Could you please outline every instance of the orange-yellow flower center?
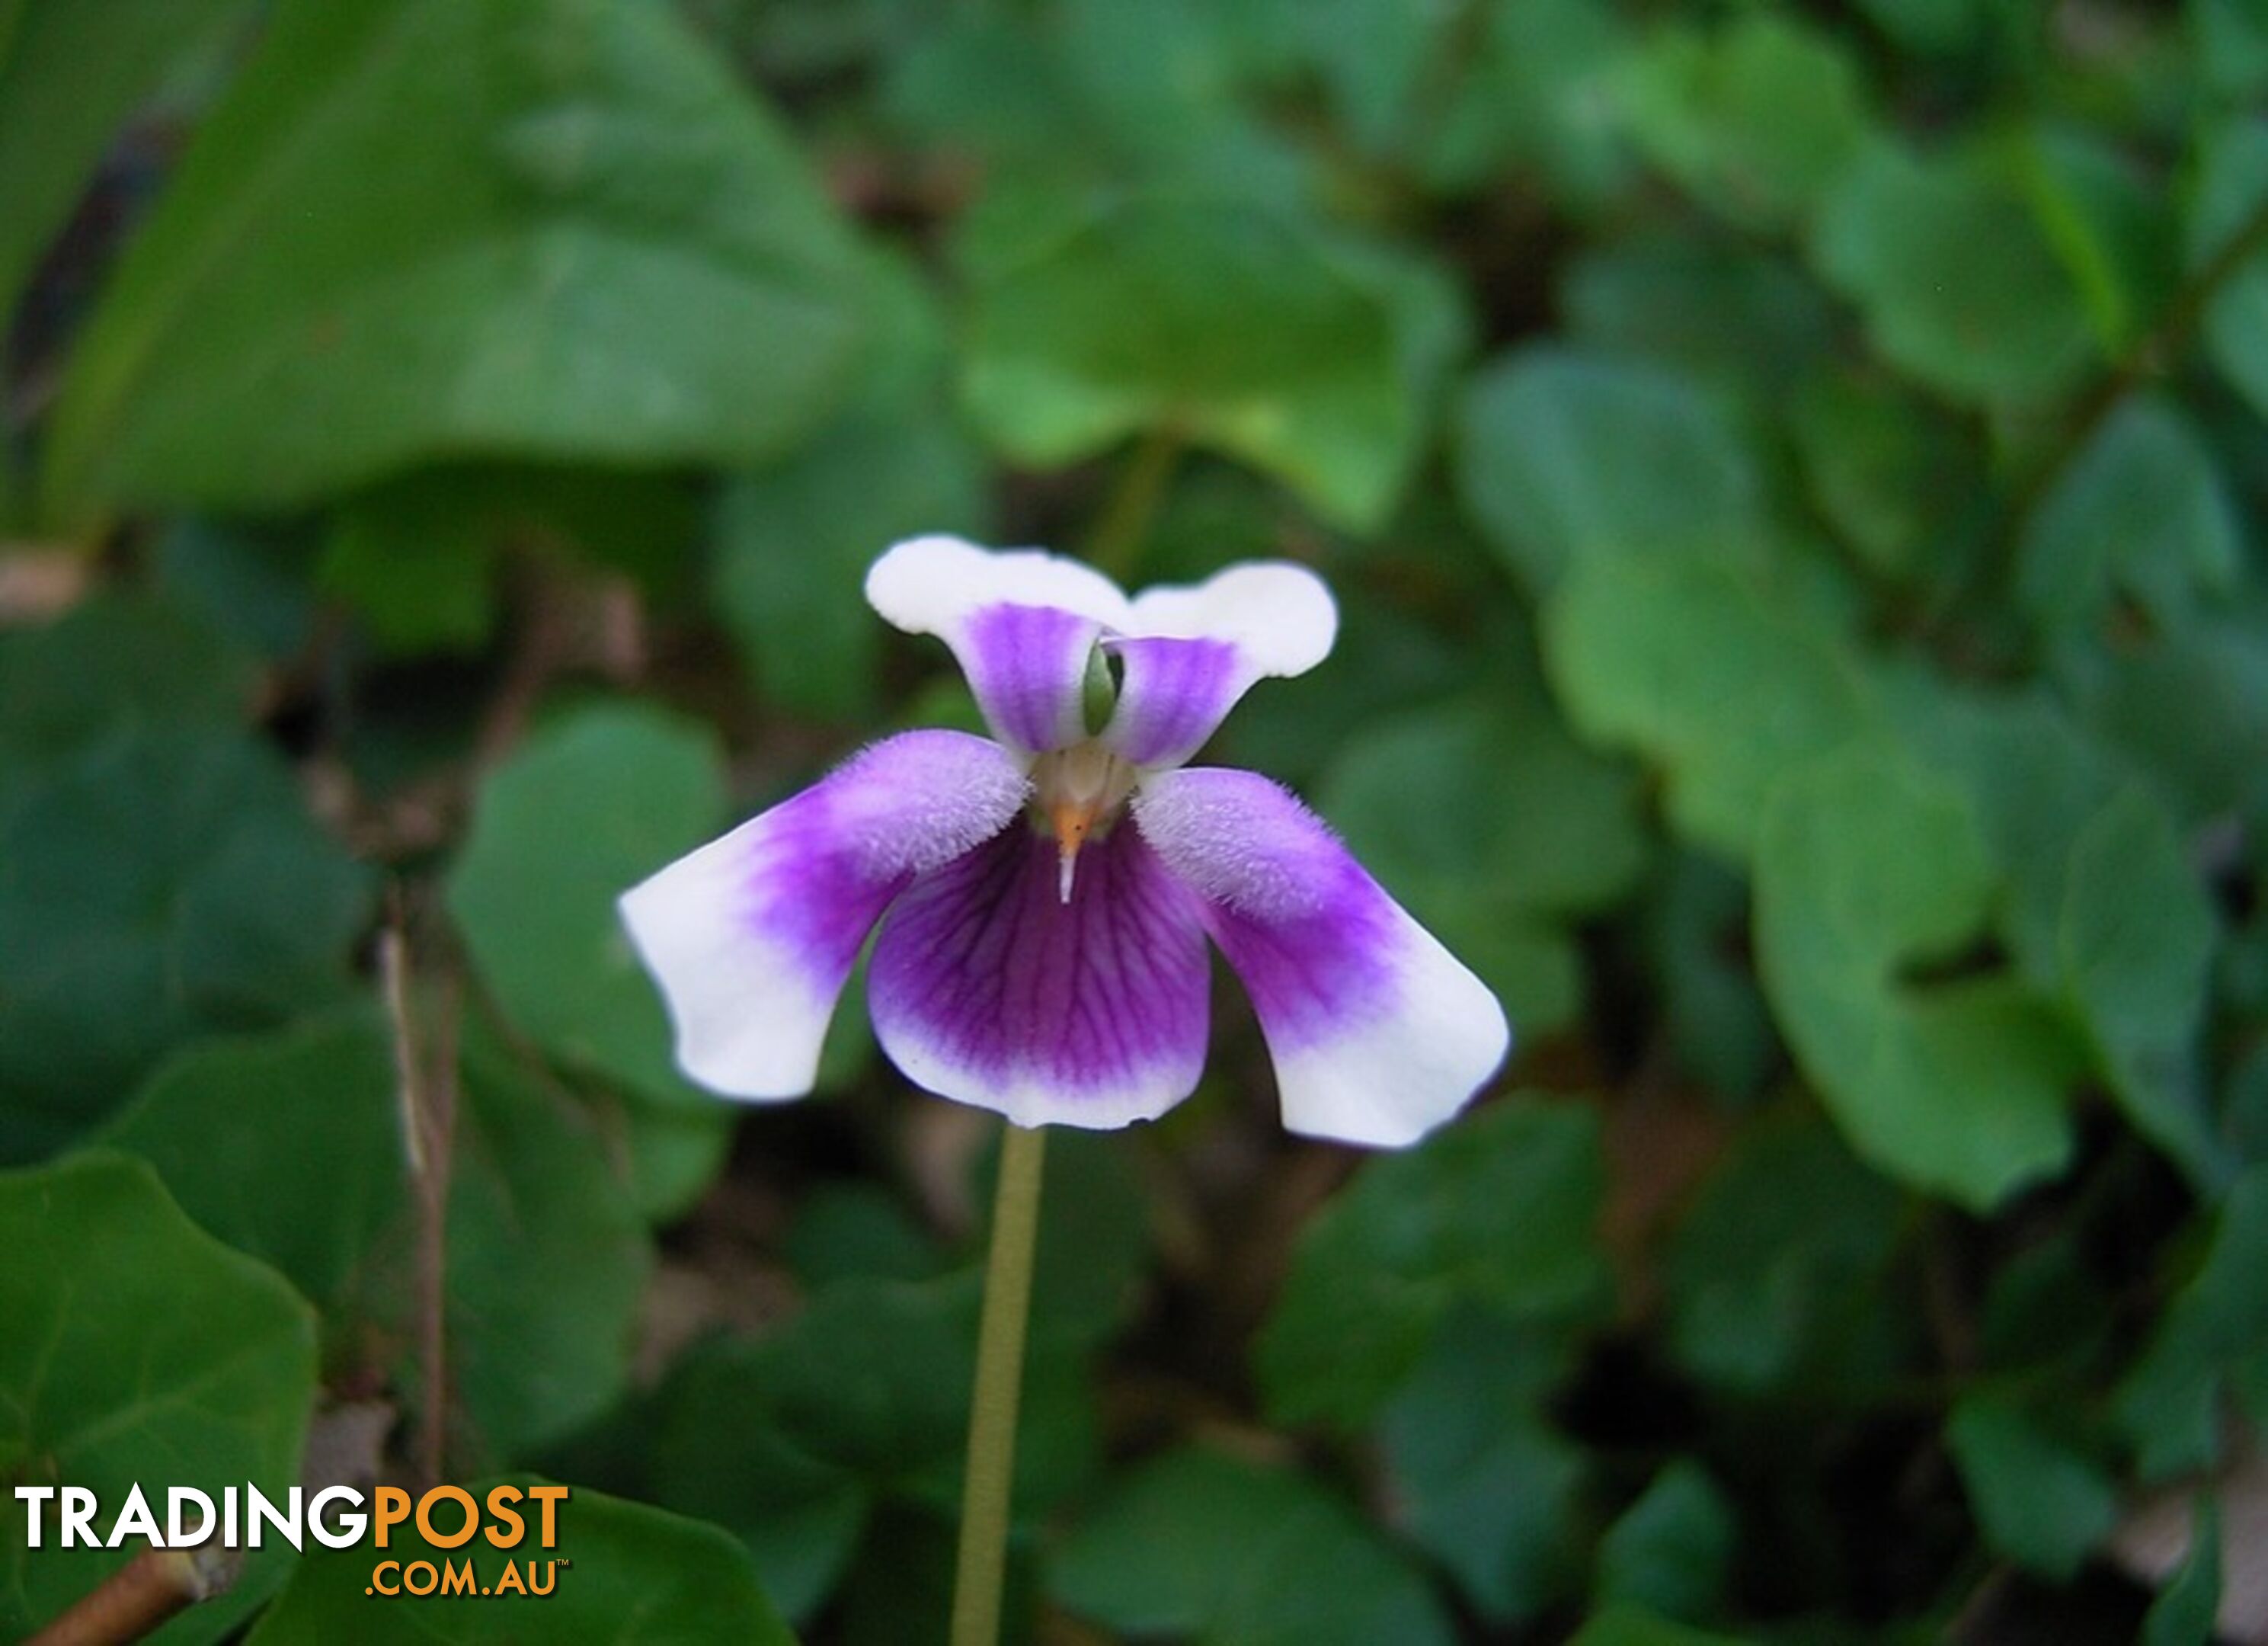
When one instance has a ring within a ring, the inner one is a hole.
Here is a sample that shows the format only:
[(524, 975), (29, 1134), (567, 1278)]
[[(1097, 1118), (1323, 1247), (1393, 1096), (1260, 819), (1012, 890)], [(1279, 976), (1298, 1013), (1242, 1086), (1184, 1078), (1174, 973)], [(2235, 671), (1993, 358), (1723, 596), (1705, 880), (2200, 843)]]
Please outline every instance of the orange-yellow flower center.
[(1090, 740), (1038, 757), (1031, 771), (1037, 822), (1055, 837), (1058, 851), (1060, 897), (1066, 904), (1071, 899), (1079, 851), (1090, 837), (1107, 834), (1132, 790), (1136, 776), (1133, 767), (1096, 742)]

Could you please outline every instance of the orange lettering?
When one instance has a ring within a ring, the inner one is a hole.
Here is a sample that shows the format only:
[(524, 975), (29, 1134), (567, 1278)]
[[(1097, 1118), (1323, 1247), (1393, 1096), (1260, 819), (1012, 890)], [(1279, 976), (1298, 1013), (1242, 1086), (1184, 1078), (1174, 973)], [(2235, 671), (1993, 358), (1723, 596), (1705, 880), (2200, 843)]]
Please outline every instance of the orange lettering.
[(549, 1550), (556, 1546), (556, 1505), (570, 1497), (570, 1488), (564, 1486), (551, 1485), (530, 1487), (526, 1491), (527, 1499), (541, 1505), (540, 1546)]
[[(445, 1485), (432, 1488), (421, 1496), (416, 1506), (416, 1521), (419, 1532), (437, 1548), (453, 1548), (463, 1545), (474, 1536), (480, 1521), (480, 1509), (472, 1496), (461, 1487)], [(445, 1537), (434, 1528), (429, 1513), (437, 1500), (450, 1501), (461, 1505), (464, 1517), (462, 1524), (455, 1532)]]
[[(508, 1549), (516, 1546), (522, 1541), (526, 1532), (524, 1517), (509, 1506), (521, 1500), (523, 1495), (519, 1488), (507, 1483), (497, 1485), (487, 1495), (488, 1512), (499, 1524), (490, 1529), (487, 1534), (488, 1541), (495, 1548)], [(503, 1529), (508, 1524), (508, 1532)]]
[(401, 1523), (410, 1513), (411, 1500), (407, 1491), (396, 1487), (380, 1486), (374, 1494), (374, 1511), (375, 1545), (381, 1549), (389, 1546), (388, 1535), (389, 1528)]

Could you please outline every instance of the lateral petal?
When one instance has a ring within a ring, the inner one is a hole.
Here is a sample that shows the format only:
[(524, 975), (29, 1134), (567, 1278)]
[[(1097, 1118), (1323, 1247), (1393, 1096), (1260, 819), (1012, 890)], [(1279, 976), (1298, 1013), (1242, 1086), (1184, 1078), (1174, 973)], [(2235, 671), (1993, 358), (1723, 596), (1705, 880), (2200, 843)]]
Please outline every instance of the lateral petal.
[(889, 903), (919, 875), (963, 856), (1003, 832), (1020, 811), (1029, 786), (1013, 756), (996, 743), (961, 732), (935, 730), (908, 733), (869, 746), (819, 782), (664, 868), (622, 896), (618, 904), (635, 948), (660, 985), (676, 1033), (677, 1062), (689, 1079), (727, 1096), (766, 1101), (800, 1096), (811, 1089), (828, 1022), (867, 934)]
[(1285, 1122), (1292, 1131), (1373, 1146), (1406, 1145), (1459, 1111), (1496, 1071), (1510, 1045), (1509, 1026), (1493, 993), (1381, 888), (1318, 818), (1278, 785), (1250, 772), (1206, 768), (1161, 772), (1145, 780), (1133, 800), (1134, 823), (1162, 861), (1204, 901), (1208, 929), (1250, 993), (1277, 1069)]

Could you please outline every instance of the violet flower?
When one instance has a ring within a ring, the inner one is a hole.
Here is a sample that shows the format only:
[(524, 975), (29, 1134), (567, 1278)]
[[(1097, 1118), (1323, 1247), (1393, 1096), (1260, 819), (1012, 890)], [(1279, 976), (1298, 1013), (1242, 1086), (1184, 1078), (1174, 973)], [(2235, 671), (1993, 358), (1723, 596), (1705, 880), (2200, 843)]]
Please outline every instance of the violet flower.
[(998, 742), (946, 729), (909, 732), (872, 744), (814, 786), (661, 870), (620, 900), (633, 942), (665, 991), (684, 1073), (718, 1093), (756, 1100), (797, 1097), (811, 1089), (827, 1023), (865, 941), (879, 923), (866, 985), (873, 1026), (885, 1053), (917, 1085), (1022, 1124), (1108, 1128), (1160, 1116), (1194, 1090), (1207, 1049), (1210, 936), (1249, 993), (1276, 1067), (1285, 1123), (1292, 1131), (1369, 1145), (1404, 1145), (1459, 1111), (1497, 1068), (1510, 1043), (1505, 1015), (1489, 989), (1379, 887), (1321, 820), (1272, 780), (1244, 771), (1185, 766), (1235, 703), (1260, 678), (1300, 675), (1327, 656), (1336, 632), (1336, 607), (1319, 577), (1290, 563), (1241, 564), (1195, 587), (1153, 587), (1132, 598), (1088, 566), (1041, 552), (992, 552), (949, 537), (924, 537), (893, 547), (870, 570), (865, 594), (886, 620), (950, 646)]

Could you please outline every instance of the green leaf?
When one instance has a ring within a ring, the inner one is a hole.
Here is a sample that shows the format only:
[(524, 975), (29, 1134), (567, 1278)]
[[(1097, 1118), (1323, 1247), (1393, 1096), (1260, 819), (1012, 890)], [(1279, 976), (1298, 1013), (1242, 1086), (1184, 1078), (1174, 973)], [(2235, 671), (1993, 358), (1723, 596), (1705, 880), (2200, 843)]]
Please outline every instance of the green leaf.
[(153, 725), (106, 742), (58, 773), (0, 825), (0, 1086), (16, 1100), (0, 1123), (0, 1156), (52, 1148), (115, 1107), (163, 1052), (201, 1032), (255, 1027), (342, 996), (350, 944), (367, 916), (369, 878), (310, 817), (290, 771), (265, 747), (229, 728)]
[(1673, 1236), (1665, 1266), (1669, 1344), (1680, 1362), (1702, 1379), (1737, 1392), (1762, 1392), (1806, 1378), (1862, 1370), (1881, 1340), (1871, 1329), (1896, 1318), (1885, 1298), (1882, 1281), (1899, 1233), (1900, 1199), (1890, 1184), (1857, 1162), (1831, 1129), (1814, 1119), (1770, 1118), (1748, 1131), (1708, 1181)]
[(1742, 1638), (1699, 1630), (1635, 1606), (1616, 1605), (1594, 1614), (1569, 1641), (1568, 1646), (1748, 1646)]
[(2134, 161), (2123, 145), (2078, 126), (2044, 124), (2023, 135), (2012, 151), (2012, 166), (2036, 221), (2080, 295), (2095, 340), (2109, 357), (2138, 346), (2176, 298), (2178, 246), (2174, 214), (2159, 178)]
[(1476, 658), (1471, 650), (1448, 644), (1436, 629), (1382, 599), (1367, 597), (1356, 587), (1342, 587), (1341, 632), (1329, 664), (1292, 680), (1268, 682), (1238, 705), (1213, 745), (1221, 762), (1263, 771), (1280, 780), (1305, 786), (1321, 782), (1344, 746), (1348, 729), (1368, 718), (1454, 696), (1469, 686)]
[(1922, 158), (1877, 138), (1837, 181), (1823, 203), (1813, 235), (1813, 256), (1825, 278), (1859, 307), (1875, 349), (1889, 362), (1945, 395), (1979, 404), (2043, 401), (2073, 386), (2097, 357), (2080, 294), (2024, 198), (2010, 158), (1984, 149)]
[(784, 464), (740, 476), (728, 484), (718, 500), (713, 603), (733, 634), (760, 692), (785, 712), (854, 724), (873, 714), (881, 649), (881, 630), (861, 594), (865, 571), (891, 543), (928, 531), (976, 533), (985, 515), (980, 465), (971, 444), (937, 412), (903, 416), (857, 415), (837, 423)]
[(2019, 550), (2018, 593), (2035, 622), (2051, 637), (2066, 639), (2091, 637), (2118, 600), (2131, 600), (2159, 628), (2182, 627), (2198, 599), (2228, 591), (2238, 579), (2242, 552), (2238, 522), (2211, 453), (2179, 410), (2163, 399), (2128, 399), (2114, 411), (2043, 496), (2027, 525)]
[(1030, 1307), (1029, 1332), (1040, 1347), (1080, 1351), (1100, 1347), (1127, 1319), (1150, 1257), (1150, 1209), (1142, 1180), (1123, 1140), (1059, 1128), (1049, 1140)]
[(879, 338), (863, 381), (844, 414), (785, 460), (730, 479), (717, 502), (710, 594), (759, 691), (789, 712), (860, 724), (873, 719), (883, 635), (861, 593), (865, 572), (889, 543), (923, 532), (946, 531), (983, 536), (988, 512), (980, 454), (948, 409), (949, 337), (934, 299), (913, 267), (877, 259)]
[(2161, 1318), (2149, 1344), (2120, 1387), (2115, 1409), (2119, 1425), (2136, 1451), (2138, 1469), (2145, 1480), (2156, 1480), (2211, 1466), (2221, 1454), (2222, 1406), (2231, 1380), (2268, 1370), (2268, 1293), (2257, 1282), (2268, 1267), (2268, 1167), (2254, 1166), (2235, 1182), (2220, 1205), (2205, 1259)]
[(2163, 809), (2043, 699), (1956, 692), (1926, 676), (1895, 679), (1891, 696), (1914, 742), (1964, 784), (2004, 884), (1995, 918), (2018, 971), (2043, 999), (2062, 1006), (2131, 1121), (2202, 1186), (2220, 1183), (2227, 1165), (2207, 1133), (2198, 1052), (2205, 983), (2219, 934), (2207, 893)]
[(452, 1436), (457, 1457), (511, 1462), (586, 1423), (622, 1394), (653, 1254), (640, 1211), (586, 1113), (482, 1036), (468, 1037), (461, 1069), (446, 1230), (448, 1348), (453, 1393), (460, 1410)]
[(1469, 1303), (1513, 1321), (1559, 1328), (1594, 1316), (1609, 1288), (1595, 1226), (1604, 1183), (1597, 1118), (1585, 1107), (1531, 1101), (1499, 1103), (1437, 1133), (1410, 1151), (1374, 1159), (1302, 1233), (1287, 1281), (1257, 1346), (1257, 1371), (1270, 1408), (1282, 1422), (1326, 1421), (1351, 1428), (1364, 1423), (1417, 1367), (1453, 1308)]
[(2106, 1286), (2091, 1267), (2082, 1229), (2067, 1224), (2061, 1230), (2012, 1255), (1992, 1275), (1978, 1318), (1977, 1362), (1982, 1370), (2035, 1374), (2050, 1368), (2087, 1368), (2095, 1363), (2113, 1328), (2115, 1314)]
[[(391, 1044), (375, 1014), (357, 1011), (261, 1037), (217, 1041), (189, 1050), (164, 1067), (104, 1138), (152, 1162), (191, 1215), (213, 1234), (274, 1264), (323, 1308), (327, 1357), (340, 1377), (358, 1380), (378, 1369), (368, 1362), (408, 1342), (417, 1305), (416, 1240)], [(593, 1123), (578, 1108), (518, 1071), (484, 1037), (472, 1037), (463, 1052), (446, 1233), (449, 1373), (458, 1405), (452, 1439), (460, 1456), (516, 1458), (585, 1422), (622, 1391), (633, 1328), (652, 1259), (643, 1223)], [(398, 1386), (423, 1393), (422, 1368), (404, 1365)]]
[(858, 1279), (840, 1281), (818, 1292), (784, 1327), (753, 1346), (746, 1398), (756, 1402), (781, 1435), (808, 1453), (882, 1490), (922, 1490), (934, 1487), (947, 1502), (959, 1468), (973, 1379), (977, 1289), (970, 1274), (919, 1282)]
[(2223, 1588), (2221, 1513), (2217, 1499), (2201, 1495), (2191, 1518), (2190, 1552), (2177, 1573), (2161, 1591), (2145, 1618), (2141, 1639), (2144, 1646), (2208, 1646), (2216, 1637), (2216, 1623)]
[(943, 1266), (943, 1252), (895, 1192), (879, 1184), (861, 1181), (818, 1185), (804, 1195), (784, 1237), (784, 1253), (799, 1283), (814, 1289), (853, 1278), (917, 1281), (936, 1277)]
[[(1612, 78), (1631, 48), (1621, 13), (1582, 0), (1524, 0), (1524, 4), (1491, 5), (1453, 16), (1442, 61), (1462, 69), (1440, 90), (1429, 86), (1405, 126), (1411, 163), (1434, 189), (1456, 195), (1485, 191), (1510, 171), (1534, 174), (1578, 213), (1610, 203), (1631, 184), (1632, 167), (1620, 133), (1602, 112), (1612, 107)], [(1296, 3), (1289, 9), (1304, 17), (1318, 9)]]
[(1975, 816), (1956, 787), (1881, 753), (1855, 752), (1815, 763), (1781, 786), (1768, 808), (1756, 839), (1756, 921), (1760, 968), (1768, 994), (1799, 1059), (1857, 1153), (1891, 1176), (1981, 1210), (2063, 1167), (2073, 1144), (2066, 1092), (2080, 1070), (2080, 1052), (2059, 1020), (2007, 974), (1911, 982), (1908, 970), (1954, 956), (1980, 934), (1992, 911), (1994, 880)]
[(2249, 100), (2256, 106), (2268, 92), (2268, 18), (2254, 0), (2192, 0), (2185, 8), (2195, 33), (2197, 59), (2208, 85), (2219, 94), (2238, 104)]
[(1150, 1460), (1125, 1475), (1077, 1524), (1048, 1566), (1053, 1598), (1066, 1609), (1128, 1635), (1197, 1636), (1219, 1611), (1254, 1554), (1253, 1534), (1282, 1524), (1322, 1498), (1314, 1487), (1287, 1472), (1193, 1444)]
[(0, 631), (0, 820), (52, 773), (99, 743), (141, 728), (239, 724), (247, 717), (257, 682), (253, 663), (200, 616), (174, 602), (137, 594), (98, 593), (46, 626)]
[(484, 460), (427, 466), (388, 477), (340, 501), (315, 569), (316, 584), (351, 605), (378, 651), (396, 655), (478, 651), (496, 626), (498, 562), (508, 550), (620, 567), (648, 586), (668, 589), (699, 519), (689, 486), (675, 474)]
[(1749, 892), (1747, 882), (1705, 853), (1683, 850), (1672, 856), (1643, 905), (1645, 935), (1670, 1035), (1683, 1064), (1719, 1096), (1738, 1102), (1756, 1097), (1780, 1057), (1778, 1038), (1749, 959)]
[(1791, 429), (1812, 498), (1824, 517), (1869, 568), (1886, 578), (1909, 581), (1946, 569), (1961, 527), (1984, 506), (1984, 462), (1970, 436), (1942, 408), (1901, 385), (1852, 371), (1818, 374), (1805, 384), (1790, 404)]
[(1639, 1605), (1673, 1618), (1691, 1619), (1717, 1610), (1739, 1532), (1733, 1508), (1704, 1467), (1690, 1458), (1678, 1458), (1666, 1465), (1602, 1538), (1598, 1549), (1596, 1590), (1602, 1602)]
[(989, 439), (1013, 462), (1052, 468), (1098, 454), (1139, 430), (1164, 431), (1217, 449), (1277, 476), (1330, 520), (1359, 532), (1379, 528), (1420, 451), (1432, 392), (1459, 344), (1453, 299), (1438, 277), (1263, 207), (1183, 196), (1148, 196), (1086, 214), (983, 273), (971, 323), (964, 389), (968, 406)]
[(421, 475), (374, 488), (339, 509), (316, 571), (317, 584), (352, 609), (380, 652), (397, 655), (477, 651), (489, 638), (496, 623), (496, 544), (448, 488), (433, 486)]
[[(1643, 864), (1645, 850), (1631, 774), (1577, 745), (1531, 688), (1502, 701), (1495, 692), (1396, 716), (1350, 740), (1317, 796), (1317, 804), (1372, 872), (1494, 987), (1525, 1031), (1537, 1033), (1570, 1020), (1580, 1006), (1576, 958), (1562, 922), (1612, 903), (1627, 890)], [(1552, 797), (1548, 807), (1531, 803), (1536, 794)]]
[(1266, 1536), (1247, 1541), (1246, 1560), (1212, 1623), (1200, 1637), (1200, 1646), (1370, 1646), (1387, 1640), (1405, 1646), (1451, 1646), (1456, 1637), (1451, 1620), (1426, 1580), (1400, 1554), (1336, 1502), (1318, 1502), (1268, 1526)]
[(657, 1227), (674, 1222), (690, 1212), (725, 1168), (741, 1111), (732, 1103), (711, 1103), (696, 1107), (652, 1101), (630, 1094), (610, 1110), (602, 1098), (598, 1106), (603, 1129), (628, 1155), (627, 1168), (633, 1196), (640, 1214)]
[(1447, 44), (1440, 37), (1449, 24), (1447, 13), (1414, 13), (1391, 0), (1307, 0), (1307, 4), (1262, 1), (1247, 8), (1272, 34), (1275, 51), (1311, 69), (1322, 81), (1331, 107), (1353, 143), (1367, 153), (1388, 152), (1402, 128), (1410, 123), (1432, 62)]
[(1836, 39), (1771, 11), (1741, 11), (1713, 34), (1675, 26), (1657, 31), (1631, 60), (1617, 84), (1621, 111), (1640, 151), (1713, 210), (1742, 225), (1768, 230), (1800, 221), (1859, 148), (1865, 132), (1866, 114), (1854, 58)]
[(1780, 784), (1813, 757), (1875, 736), (1882, 722), (1853, 658), (1814, 614), (1763, 579), (1712, 561), (1598, 555), (1582, 559), (1543, 609), (1543, 638), (1547, 666), (1572, 724), (1596, 742), (1633, 746), (1667, 771), (1670, 815), (1688, 837), (1739, 861), (1750, 856), (1768, 801)]
[(2207, 1134), (2198, 1053), (2207, 985), (2219, 934), (2211, 902), (2163, 809), (2131, 786), (2090, 816), (2071, 848), (2058, 935), (2064, 978), (2122, 1107), (2135, 1127), (2201, 1184), (2215, 1185), (2225, 1177), (2225, 1159)]
[(77, 351), (50, 424), (46, 481), (49, 508), (68, 516), (102, 500), (286, 509), (437, 456), (505, 454), (654, 464), (754, 461), (782, 450), (823, 421), (852, 369), (864, 315), (853, 246), (784, 135), (666, 7), (558, 0), (397, 0), (350, 6), (285, 3), (125, 259)]
[(1204, 1646), (1366, 1646), (1382, 1640), (1418, 1646), (1448, 1646), (1450, 1625), (1421, 1578), (1339, 1502), (1297, 1476), (1195, 1447), (1153, 1460), (1123, 1481), (1081, 1523), (1049, 1567), (1050, 1588), (1064, 1607), (1127, 1634), (1189, 1635)]
[(2217, 368), (2258, 413), (2268, 409), (2268, 243), (2264, 243), (2262, 225), (2268, 210), (2268, 120), (2256, 115), (2228, 121), (2205, 138), (2202, 173), (2197, 185), (2188, 239), (2191, 273), (2219, 257), (2233, 255), (2241, 237), (2249, 237), (2252, 251), (2219, 287), (2206, 310), (2202, 333), (2206, 350)]
[[(714, 1526), (583, 1488), (556, 1505), (557, 1555), (537, 1550), (534, 1527), (518, 1549), (500, 1552), (480, 1540), (453, 1550), (434, 1547), (410, 1522), (390, 1532), (387, 1558), (442, 1564), (470, 1559), (482, 1585), (493, 1585), (508, 1559), (517, 1567), (533, 1560), (539, 1582), (556, 1559), (553, 1591), (541, 1598), (481, 1595), (382, 1598), (370, 1595), (374, 1555), (369, 1547), (310, 1550), (285, 1591), (249, 1636), (252, 1646), (294, 1646), (372, 1637), (374, 1630), (414, 1631), (419, 1640), (469, 1646), (541, 1637), (607, 1646), (674, 1646), (686, 1642), (733, 1640), (757, 1646), (794, 1646), (794, 1639), (767, 1598), (747, 1554), (727, 1533)], [(492, 1480), (467, 1487), (483, 1502)], [(525, 1487), (534, 1477), (514, 1476), (510, 1483)]]
[(60, 232), (117, 129), (184, 52), (218, 34), (245, 9), (238, 0), (7, 0), (0, 5), (0, 106), (10, 116), (0, 127), (0, 197), (10, 203), (0, 221), (0, 316), (13, 314), (22, 290), (53, 238)]
[(1811, 372), (1833, 347), (1837, 322), (1831, 301), (1793, 261), (1745, 245), (1729, 245), (1697, 231), (1660, 231), (1584, 247), (1567, 266), (1557, 297), (1571, 340), (1590, 350), (1658, 362), (1707, 384), (1747, 391), (1769, 405)]
[(167, 524), (151, 548), (151, 570), (164, 595), (257, 657), (284, 665), (304, 655), (317, 622), (317, 601), (306, 578), (307, 532), (301, 522), (261, 522), (186, 517)]
[(1511, 1622), (1532, 1617), (1572, 1588), (1579, 1568), (1575, 1553), (1577, 1500), (1587, 1470), (1582, 1451), (1554, 1430), (1535, 1408), (1544, 1390), (1564, 1369), (1565, 1358), (1529, 1332), (1469, 1310), (1458, 1316), (1383, 1412), (1378, 1430), (1393, 1483), (1396, 1520), (1411, 1539), (1446, 1566), (1476, 1610), (1494, 1622)]
[(2153, 778), (2189, 824), (2257, 805), (2268, 786), (2258, 764), (2228, 759), (2228, 749), (2268, 745), (2268, 609), (2254, 596), (2232, 610), (2196, 613), (2183, 627), (2168, 634), (2136, 637), (2114, 647), (2092, 647), (2056, 661), (2074, 712), (2092, 731)]
[(1990, 1546), (2029, 1571), (2055, 1583), (2067, 1583), (2117, 1524), (2120, 1505), (2117, 1487), (2102, 1468), (2045, 1429), (2019, 1405), (1991, 1393), (1971, 1393), (1957, 1402), (1947, 1423), (1948, 1442), (1983, 1535)]
[(725, 810), (720, 753), (708, 727), (651, 705), (622, 703), (581, 707), (545, 725), (488, 775), (481, 788), (472, 827), (449, 882), (448, 900), (482, 978), (514, 1022), (551, 1054), (658, 1103), (684, 1105), (707, 1103), (674, 1069), (668, 1028), (659, 996), (637, 961), (615, 908), (620, 894), (711, 834)]
[[(100, 1151), (77, 1154), (44, 1169), (0, 1173), (0, 1478), (26, 1484), (90, 1487), (107, 1515), (115, 1515), (137, 1483), (164, 1513), (164, 1487), (195, 1487), (218, 1504), (223, 1487), (254, 1484), (278, 1502), (298, 1478), (301, 1450), (316, 1389), (316, 1320), (308, 1307), (272, 1269), (218, 1243), (183, 1215), (144, 1163)], [(59, 1548), (55, 1504), (47, 1506), (41, 1549), (28, 1548), (22, 1503), (11, 1492), (0, 1504), (0, 1627), (13, 1637), (51, 1618), (134, 1556), (135, 1547), (91, 1553)], [(239, 1625), (290, 1561), (288, 1547), (271, 1539), (228, 1597), (192, 1611), (154, 1639), (175, 1642), (216, 1641)]]
[(751, 1394), (761, 1386), (762, 1361), (736, 1346), (712, 1344), (698, 1347), (676, 1367), (659, 1398), (663, 1413), (649, 1450), (652, 1492), (666, 1506), (724, 1525), (747, 1546), (767, 1591), (785, 1616), (807, 1619), (838, 1585), (852, 1558), (874, 1503), (874, 1488), (843, 1465), (817, 1457), (770, 1421)]
[(321, 1310), (328, 1359), (335, 1362), (357, 1334), (385, 1322), (379, 1289), (388, 1256), (397, 1268), (407, 1256), (406, 1241), (386, 1251), (386, 1237), (401, 1233), (405, 1171), (395, 1071), (386, 1028), (372, 1011), (355, 1010), (268, 1034), (213, 1041), (190, 1048), (163, 1065), (100, 1140), (151, 1162), (184, 1210), (212, 1235), (276, 1267)]
[[(1976, 48), (1989, 31), (1993, 20), (1989, 0), (1859, 0), (1858, 10), (1902, 50), (1918, 55), (1953, 55)], [(2011, 12), (2022, 12), (2023, 7), (2011, 7)]]
[(1572, 564), (1602, 555), (1739, 543), (1758, 530), (1758, 477), (1738, 433), (1712, 402), (1683, 379), (1660, 369), (1542, 345), (1506, 356), (1476, 376), (1459, 414), (1457, 478), (1467, 510), (1513, 571), (1535, 591), (1548, 591)]

